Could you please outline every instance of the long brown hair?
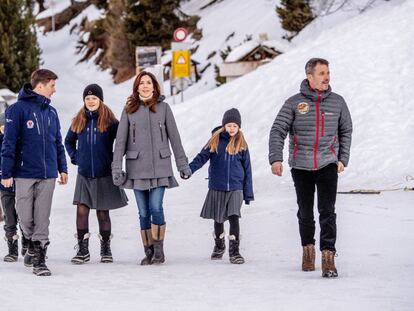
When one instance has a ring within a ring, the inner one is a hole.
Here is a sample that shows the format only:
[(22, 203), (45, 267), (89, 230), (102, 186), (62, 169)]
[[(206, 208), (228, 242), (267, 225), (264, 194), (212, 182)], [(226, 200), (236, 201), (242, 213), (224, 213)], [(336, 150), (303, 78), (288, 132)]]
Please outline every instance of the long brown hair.
[[(125, 111), (129, 114), (136, 112), (139, 108), (141, 104), (148, 106), (151, 112), (156, 112), (156, 106), (161, 93), (160, 90), (160, 86), (155, 76), (151, 72), (141, 71), (137, 76), (134, 82), (133, 87), (133, 93), (128, 98), (125, 107)], [(152, 82), (154, 89), (152, 98), (147, 101), (143, 102), (140, 100), (138, 90), (141, 80), (145, 76), (149, 76)]]
[[(230, 155), (234, 155), (238, 153), (243, 150), (247, 150), (248, 146), (243, 134), (240, 128), (236, 135), (230, 138), (230, 140), (226, 148), (226, 150)], [(214, 132), (212, 136), (209, 140), (205, 147), (205, 149), (210, 149), (210, 152), (216, 152), (217, 154), (220, 135), (221, 133), (225, 132), (225, 128), (221, 126), (221, 128)]]
[[(98, 131), (102, 133), (106, 131), (109, 126), (117, 121), (116, 117), (109, 107), (101, 101), (99, 107), (97, 111), (99, 115), (98, 118), (97, 125)], [(80, 134), (85, 127), (87, 122), (87, 118), (86, 114), (87, 110), (84, 104), (83, 106), (72, 120), (71, 129), (74, 133)]]

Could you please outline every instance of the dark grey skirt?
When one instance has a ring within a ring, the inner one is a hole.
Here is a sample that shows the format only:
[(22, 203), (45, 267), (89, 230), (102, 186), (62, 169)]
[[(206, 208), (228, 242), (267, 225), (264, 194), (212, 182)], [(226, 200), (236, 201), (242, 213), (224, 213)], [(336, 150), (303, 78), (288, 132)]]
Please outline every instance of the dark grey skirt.
[(82, 204), (87, 206), (91, 209), (102, 210), (108, 210), (120, 208), (126, 206), (128, 199), (124, 190), (121, 189), (113, 184), (111, 176), (96, 178), (87, 178), (79, 174), (78, 173), (77, 177), (73, 202), (74, 205)]
[(241, 208), (243, 201), (243, 190), (229, 191), (221, 191), (209, 189), (201, 212), (200, 217), (207, 219), (212, 219), (219, 223), (223, 223), (227, 220), (229, 216), (234, 215), (241, 217)]

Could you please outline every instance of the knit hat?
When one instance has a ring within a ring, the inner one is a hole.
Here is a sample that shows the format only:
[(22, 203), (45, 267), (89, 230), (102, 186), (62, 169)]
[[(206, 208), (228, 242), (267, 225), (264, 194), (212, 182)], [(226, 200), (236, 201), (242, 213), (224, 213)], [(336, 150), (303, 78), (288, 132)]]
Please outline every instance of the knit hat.
[(97, 84), (90, 84), (84, 89), (83, 94), (83, 100), (85, 100), (85, 97), (89, 95), (93, 95), (97, 97), (102, 101), (103, 101), (103, 91), (101, 87)]
[(1, 113), (0, 116), (0, 126), (6, 125), (5, 124), (5, 113)]
[(241, 117), (240, 113), (236, 108), (232, 108), (232, 109), (226, 111), (224, 114), (222, 121), (222, 126), (225, 126), (225, 124), (230, 123), (236, 123), (240, 128), (241, 126)]

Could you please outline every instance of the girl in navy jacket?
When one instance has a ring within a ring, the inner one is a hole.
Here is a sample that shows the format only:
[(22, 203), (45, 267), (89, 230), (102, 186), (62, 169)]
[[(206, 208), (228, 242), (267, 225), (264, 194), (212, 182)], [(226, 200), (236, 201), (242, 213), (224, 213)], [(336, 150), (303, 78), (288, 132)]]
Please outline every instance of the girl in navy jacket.
[(82, 264), (90, 260), (88, 242), (90, 237), (88, 219), (90, 209), (96, 209), (99, 226), (101, 246), (101, 262), (113, 262), (110, 246), (111, 234), (111, 222), (108, 210), (119, 208), (127, 205), (127, 199), (124, 191), (115, 186), (112, 181), (111, 170), (111, 164), (113, 157), (113, 146), (118, 126), (118, 122), (110, 108), (103, 103), (103, 92), (100, 86), (96, 84), (91, 84), (86, 87), (83, 94), (84, 104), (73, 120), (65, 140), (65, 146), (73, 164), (78, 166), (78, 172), (73, 204), (77, 206), (77, 228), (78, 252), (72, 260), (73, 264)]
[(240, 129), (241, 125), (241, 117), (239, 111), (234, 108), (225, 112), (222, 122), (222, 127), (216, 129), (207, 144), (190, 164), (192, 174), (199, 169), (210, 159), (209, 176), (209, 190), (200, 216), (204, 218), (214, 220), (214, 234), (215, 244), (211, 258), (212, 260), (221, 259), (225, 251), (224, 228), (224, 221), (229, 220), (230, 225), (229, 246), (229, 252), (230, 262), (236, 264), (244, 264), (244, 259), (239, 252), (240, 235), (239, 224), (240, 211), (243, 199), (247, 205), (254, 199), (252, 183), (252, 176), (249, 151), (243, 134)]

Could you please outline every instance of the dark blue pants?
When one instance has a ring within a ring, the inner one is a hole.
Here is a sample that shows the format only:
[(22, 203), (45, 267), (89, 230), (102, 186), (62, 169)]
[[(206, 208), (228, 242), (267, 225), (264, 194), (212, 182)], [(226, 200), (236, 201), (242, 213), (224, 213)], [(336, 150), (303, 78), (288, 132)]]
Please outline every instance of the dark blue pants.
[(335, 251), (336, 233), (337, 235), (336, 224), (336, 220), (335, 207), (338, 175), (337, 172), (337, 165), (334, 163), (316, 171), (311, 171), (296, 169), (291, 170), (292, 175), (295, 186), (297, 197), (297, 201), (299, 209), (297, 214), (302, 246), (310, 244), (315, 244), (314, 197), (316, 186), (317, 192), (320, 232), (320, 250), (328, 250)]
[(165, 187), (158, 187), (148, 190), (134, 190), (136, 200), (138, 207), (140, 223), (141, 230), (146, 230), (151, 228), (151, 223), (157, 225), (161, 225), (165, 224), (165, 221), (163, 207), (163, 200), (165, 189)]

